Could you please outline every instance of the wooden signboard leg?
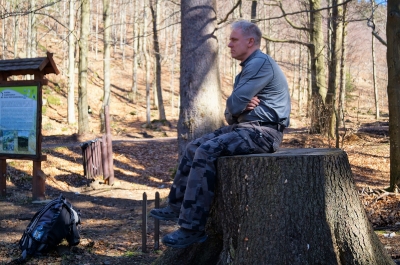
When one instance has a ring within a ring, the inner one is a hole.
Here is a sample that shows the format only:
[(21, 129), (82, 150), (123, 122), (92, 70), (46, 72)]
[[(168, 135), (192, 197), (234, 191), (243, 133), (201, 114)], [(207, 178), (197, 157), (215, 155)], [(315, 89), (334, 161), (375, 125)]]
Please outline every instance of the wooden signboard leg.
[(1, 197), (5, 197), (6, 195), (6, 174), (7, 164), (5, 159), (0, 159), (0, 195)]
[(32, 193), (32, 199), (33, 201), (38, 200), (45, 200), (45, 178), (41, 172), (41, 161), (33, 161), (33, 174)]

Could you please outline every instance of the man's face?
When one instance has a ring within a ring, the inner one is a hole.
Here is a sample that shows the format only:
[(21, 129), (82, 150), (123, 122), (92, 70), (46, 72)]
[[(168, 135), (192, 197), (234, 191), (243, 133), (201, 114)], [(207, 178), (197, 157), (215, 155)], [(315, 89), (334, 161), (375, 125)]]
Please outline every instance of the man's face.
[(228, 45), (228, 46), (231, 50), (231, 54), (232, 58), (236, 59), (242, 62), (251, 54), (251, 44), (253, 40), (252, 38), (248, 38), (244, 37), (241, 30), (239, 29), (233, 29), (230, 36), (230, 41)]

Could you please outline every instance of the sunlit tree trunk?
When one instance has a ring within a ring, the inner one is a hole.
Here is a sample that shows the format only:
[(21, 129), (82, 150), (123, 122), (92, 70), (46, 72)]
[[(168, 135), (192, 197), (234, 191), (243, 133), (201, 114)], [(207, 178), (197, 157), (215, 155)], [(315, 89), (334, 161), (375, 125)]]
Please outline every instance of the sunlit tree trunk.
[(400, 105), (400, 43), (399, 39), (400, 25), (400, 0), (387, 0), (387, 22), (386, 26), (387, 44), (388, 83), (388, 87), (387, 87), (389, 103), (389, 124), (390, 146), (390, 189), (395, 189), (395, 187), (400, 185)]
[(303, 75), (303, 68), (305, 68), (303, 64), (303, 57), (302, 59), (303, 53), (303, 47), (301, 46), (299, 46), (299, 51), (298, 70), (299, 76), (297, 81), (298, 95), (298, 111), (299, 115), (302, 115), (303, 111), (303, 105), (304, 101), (303, 92), (302, 79), (305, 79), (305, 75)]
[(3, 60), (7, 58), (7, 49), (6, 32), (6, 26), (8, 18), (5, 18), (1, 21), (2, 25), (2, 58)]
[(311, 95), (311, 124), (310, 133), (321, 133), (326, 123), (324, 122), (323, 111), (327, 92), (326, 87), (324, 54), (324, 45), (322, 25), (322, 15), (321, 11), (316, 11), (321, 8), (321, 0), (309, 0), (310, 8), (310, 39), (311, 45), (308, 46), (310, 51), (311, 61), (312, 94)]
[(95, 60), (99, 59), (98, 58), (98, 45), (99, 37), (98, 39), (99, 27), (99, 9), (100, 1), (97, 1), (96, 4), (96, 17), (95, 34)]
[(101, 132), (105, 132), (105, 118), (104, 114), (105, 106), (110, 106), (110, 98), (111, 94), (110, 83), (110, 60), (111, 38), (110, 34), (111, 32), (110, 7), (110, 0), (103, 0), (103, 26), (104, 24), (103, 39), (104, 50), (103, 57), (103, 73), (104, 77), (103, 88), (103, 98), (102, 105), (100, 113), (101, 121)]
[(75, 16), (75, 11), (74, 4), (75, 0), (69, 0), (69, 27), (68, 42), (69, 40), (68, 47), (68, 100), (67, 104), (68, 112), (68, 124), (73, 124), (76, 122), (75, 117), (75, 90), (74, 92), (75, 86), (75, 39), (74, 35), (75, 19), (74, 14)]
[(146, 78), (145, 76), (146, 90), (146, 121), (147, 125), (150, 125), (151, 121), (151, 109), (150, 111), (151, 104), (150, 100), (151, 100), (150, 96), (151, 80), (150, 75), (151, 61), (148, 50), (147, 43), (147, 7), (146, 3), (143, 3), (143, 30), (144, 34), (145, 33), (143, 37), (142, 47), (145, 58), (146, 72), (145, 71)]
[[(30, 18), (34, 15), (31, 13), (29, 13), (28, 16), (27, 30), (26, 41), (26, 58), (31, 58), (31, 47), (32, 29), (32, 18)], [(32, 6), (28, 7), (31, 8), (31, 7)], [(29, 3), (31, 4), (30, 1)]]
[(327, 124), (325, 128), (325, 133), (331, 137), (336, 137), (335, 131), (336, 125), (336, 102), (339, 72), (338, 73), (340, 62), (341, 53), (342, 45), (342, 33), (343, 9), (341, 5), (342, 0), (332, 0), (332, 4), (333, 6), (332, 10), (331, 23), (332, 30), (331, 39), (331, 45), (329, 66), (328, 85), (328, 92), (326, 98), (326, 114)]
[(14, 36), (13, 41), (14, 41), (13, 45), (14, 55), (14, 59), (18, 58), (18, 49), (19, 31), (19, 16), (16, 16), (12, 19), (14, 19)]
[(88, 119), (88, 109), (87, 86), (88, 57), (88, 46), (89, 26), (90, 4), (89, 0), (81, 0), (81, 24), (79, 44), (79, 59), (78, 92), (78, 134), (83, 135), (90, 132), (89, 124)]
[(126, 7), (125, 3), (121, 3), (120, 9), (121, 7), (120, 14), (120, 47), (122, 54), (122, 64), (124, 68), (125, 66), (125, 52), (126, 34)]
[(221, 105), (221, 101), (222, 97), (218, 64), (218, 43), (215, 36), (216, 24), (216, 0), (185, 0), (181, 2), (181, 59), (180, 67), (181, 71), (180, 80), (180, 86), (181, 104), (178, 127), (178, 140), (181, 153), (188, 142), (223, 125), (223, 109)]
[(139, 27), (138, 26), (138, 13), (137, 11), (138, 7), (137, 0), (131, 0), (133, 1), (132, 5), (133, 23), (133, 48), (132, 69), (132, 101), (136, 103), (137, 85), (137, 72), (138, 66), (137, 68), (138, 52), (138, 40), (139, 36), (138, 31)]
[(159, 120), (166, 120), (165, 109), (164, 110), (163, 97), (161, 83), (161, 60), (159, 43), (158, 36), (158, 31), (157, 27), (158, 23), (159, 5), (159, 1), (158, 0), (154, 0), (154, 2), (150, 5), (153, 21), (153, 38), (155, 57), (155, 62), (156, 66), (155, 71), (156, 86), (158, 105), (159, 116)]
[[(174, 86), (175, 76), (176, 58), (178, 54), (177, 47), (178, 45), (176, 41), (173, 41), (177, 39), (179, 31), (177, 29), (177, 25), (172, 25), (170, 37), (172, 38), (172, 52), (171, 56), (170, 77), (170, 83), (171, 103), (171, 117), (176, 117), (177, 113), (175, 113), (175, 84)], [(170, 21), (174, 24), (175, 19), (173, 17)], [(174, 14), (176, 9), (173, 5), (173, 12)]]
[[(375, 38), (372, 34), (371, 36), (371, 42), (372, 62), (372, 67), (373, 87), (374, 92), (375, 108), (375, 118), (378, 119), (379, 119), (380, 116), (379, 111), (380, 113), (379, 104), (379, 94), (376, 77), (376, 67), (375, 48)], [(375, 6), (375, 1), (373, 0), (371, 0), (372, 7), (374, 10)], [(373, 19), (374, 19), (372, 15), (372, 23), (374, 23)]]
[(336, 124), (336, 148), (340, 148), (339, 135), (339, 127), (341, 124), (345, 127), (344, 116), (345, 110), (346, 78), (346, 56), (347, 24), (348, 22), (346, 21), (347, 17), (347, 4), (344, 4), (343, 7), (342, 38), (341, 37), (342, 43), (342, 48), (340, 62), (340, 72), (339, 95), (338, 112)]

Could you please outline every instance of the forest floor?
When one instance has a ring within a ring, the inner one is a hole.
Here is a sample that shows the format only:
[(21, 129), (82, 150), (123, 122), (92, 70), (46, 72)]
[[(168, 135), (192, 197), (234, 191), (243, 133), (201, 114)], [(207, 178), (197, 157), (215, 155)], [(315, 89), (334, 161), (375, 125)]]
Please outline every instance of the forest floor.
[[(148, 219), (146, 252), (142, 252), (142, 203), (143, 193), (147, 194), (148, 212), (154, 205), (155, 192), (159, 192), (162, 199), (166, 196), (177, 160), (176, 124), (150, 129), (143, 129), (140, 123), (136, 123), (136, 130), (124, 135), (115, 136), (113, 144), (115, 175), (115, 182), (113, 186), (103, 184), (101, 177), (94, 180), (87, 180), (83, 175), (81, 142), (72, 136), (44, 136), (43, 151), (47, 156), (47, 161), (43, 162), (43, 169), (47, 176), (46, 185), (46, 195), (48, 199), (56, 198), (61, 192), (81, 213), (82, 223), (80, 228), (81, 242), (78, 246), (69, 249), (64, 242), (48, 255), (30, 258), (25, 264), (151, 264), (166, 248), (160, 243), (158, 250), (154, 250), (154, 223), (152, 218)], [(400, 233), (399, 194), (383, 191), (389, 184), (389, 143), (387, 122), (361, 124), (356, 131), (349, 132), (343, 143), (343, 149), (347, 152), (352, 169), (356, 186), (368, 216), (378, 236), (388, 252), (394, 260), (400, 258)], [(32, 167), (29, 163), (11, 159), (8, 164), (7, 196), (0, 201), (0, 264), (18, 264), (14, 261), (20, 256), (21, 252), (18, 247), (18, 242), (31, 217), (44, 205), (31, 201), (31, 173)], [(333, 143), (322, 137), (308, 134), (307, 129), (291, 128), (287, 130), (282, 147), (308, 148), (333, 147)], [(161, 222), (161, 236), (175, 229), (176, 225), (170, 222)]]

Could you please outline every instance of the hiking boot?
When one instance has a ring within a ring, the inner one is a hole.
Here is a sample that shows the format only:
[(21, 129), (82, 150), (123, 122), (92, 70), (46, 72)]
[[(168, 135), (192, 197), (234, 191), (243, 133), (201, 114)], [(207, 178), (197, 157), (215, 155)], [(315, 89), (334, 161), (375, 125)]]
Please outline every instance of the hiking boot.
[(163, 237), (162, 242), (164, 245), (176, 248), (185, 248), (193, 244), (194, 243), (200, 243), (204, 242), (207, 238), (207, 236), (204, 231), (199, 231), (186, 229), (181, 227), (177, 230)]
[(179, 217), (179, 211), (174, 210), (170, 205), (167, 206), (163, 208), (156, 208), (151, 210), (149, 215), (157, 219), (161, 220), (178, 221)]

